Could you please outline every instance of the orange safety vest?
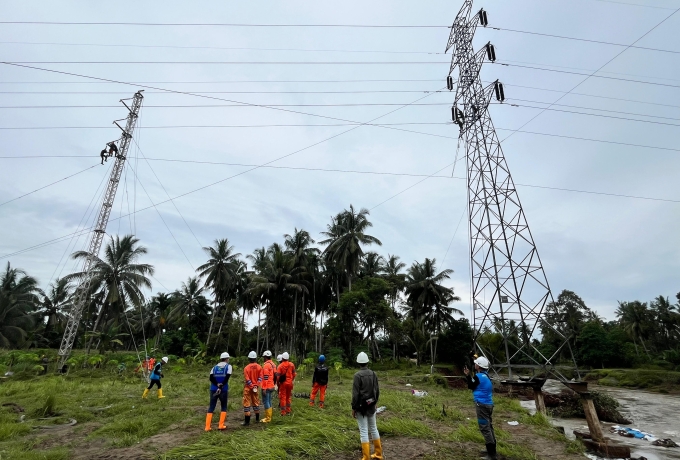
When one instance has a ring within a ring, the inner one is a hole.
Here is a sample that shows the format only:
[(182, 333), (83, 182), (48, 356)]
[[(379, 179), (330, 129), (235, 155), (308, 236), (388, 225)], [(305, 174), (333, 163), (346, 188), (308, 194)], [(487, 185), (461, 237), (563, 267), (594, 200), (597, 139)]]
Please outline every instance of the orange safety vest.
[(274, 388), (275, 384), (274, 380), (276, 371), (276, 365), (270, 360), (264, 361), (263, 370), (263, 379), (262, 388), (263, 390), (270, 389)]
[(263, 376), (263, 369), (258, 363), (254, 362), (247, 365), (244, 369), (245, 387), (251, 388), (254, 386), (260, 386), (263, 381), (262, 374)]

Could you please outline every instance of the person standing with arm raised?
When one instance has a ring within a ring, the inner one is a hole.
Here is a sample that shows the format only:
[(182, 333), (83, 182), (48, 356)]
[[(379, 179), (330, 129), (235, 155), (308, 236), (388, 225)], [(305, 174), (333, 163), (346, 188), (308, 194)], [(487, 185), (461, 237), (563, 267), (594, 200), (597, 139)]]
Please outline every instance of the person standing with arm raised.
[(492, 423), (492, 415), (494, 406), (492, 397), (493, 389), (493, 385), (487, 373), (489, 368), (489, 363), (488, 359), (482, 356), (474, 359), (475, 375), (470, 375), (469, 369), (465, 366), (464, 371), (469, 389), (473, 390), (473, 397), (476, 408), (479, 429), (485, 441), (486, 447), (486, 460), (497, 460), (495, 432)]
[[(359, 429), (362, 451), (362, 460), (368, 460), (373, 459), (384, 460), (380, 437), (376, 423), (376, 409), (379, 398), (379, 385), (377, 376), (374, 371), (368, 369), (369, 358), (366, 353), (362, 352), (357, 355), (357, 362), (360, 366), (360, 370), (355, 373), (353, 380), (351, 408), (352, 406), (352, 415), (357, 421)], [(372, 440), (374, 448), (374, 453), (372, 457), (370, 454), (370, 441)]]

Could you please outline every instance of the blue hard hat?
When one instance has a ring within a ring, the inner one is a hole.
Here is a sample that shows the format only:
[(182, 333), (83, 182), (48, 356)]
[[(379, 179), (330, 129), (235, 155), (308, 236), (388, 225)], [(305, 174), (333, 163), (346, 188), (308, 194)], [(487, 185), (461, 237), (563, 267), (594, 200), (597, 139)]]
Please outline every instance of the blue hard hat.
[(325, 362), (325, 358), (326, 359), (324, 355), (320, 355), (318, 359), (320, 363), (321, 361), (322, 363)]

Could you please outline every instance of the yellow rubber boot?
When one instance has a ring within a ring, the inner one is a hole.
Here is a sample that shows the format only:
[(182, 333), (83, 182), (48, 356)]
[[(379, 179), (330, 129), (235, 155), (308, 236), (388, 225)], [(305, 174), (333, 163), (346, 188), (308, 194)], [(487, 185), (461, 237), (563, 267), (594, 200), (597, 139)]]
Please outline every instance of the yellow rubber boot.
[(362, 448), (362, 459), (360, 460), (370, 460), (370, 442), (366, 442), (361, 444)]
[(220, 430), (224, 430), (227, 428), (225, 423), (227, 415), (227, 412), (223, 411), (220, 414), (220, 418), (218, 428)]
[(163, 397), (163, 393), (162, 389), (158, 389), (158, 399), (166, 398), (165, 397), (164, 395)]
[(145, 389), (142, 396), (143, 399), (146, 399), (148, 395), (149, 391), (149, 389)]
[(271, 421), (271, 415), (272, 409), (265, 409), (264, 412), (265, 415), (263, 419), (260, 420), (261, 423), (267, 423)]
[(375, 439), (377, 440), (373, 440), (374, 452), (374, 454), (370, 457), (371, 459), (382, 460), (384, 459), (382, 450), (381, 441), (380, 439)]
[(211, 431), (211, 425), (213, 414), (211, 413), (207, 413), (206, 416), (205, 427), (205, 431)]

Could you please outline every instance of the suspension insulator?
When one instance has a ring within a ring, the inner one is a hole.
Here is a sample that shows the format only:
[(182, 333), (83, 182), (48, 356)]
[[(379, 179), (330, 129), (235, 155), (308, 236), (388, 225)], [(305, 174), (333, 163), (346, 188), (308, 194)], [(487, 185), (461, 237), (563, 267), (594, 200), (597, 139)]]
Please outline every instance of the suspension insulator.
[(496, 61), (496, 57), (495, 48), (490, 42), (486, 46), (487, 56), (490, 62), (494, 62)]
[(452, 120), (454, 124), (457, 124), (462, 127), (464, 123), (464, 115), (462, 111), (457, 107), (454, 105), (451, 110), (452, 112)]
[(447, 84), (447, 88), (450, 92), (453, 88), (453, 80), (451, 76), (449, 75), (447, 78), (446, 82)]
[(505, 99), (504, 90), (503, 84), (497, 80), (494, 85), (494, 89), (496, 97), (497, 100), (502, 103)]
[(488, 21), (487, 12), (483, 9), (481, 9), (478, 14), (479, 19), (479, 23), (484, 27), (487, 27), (488, 23)]

